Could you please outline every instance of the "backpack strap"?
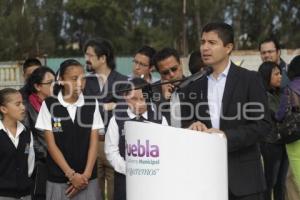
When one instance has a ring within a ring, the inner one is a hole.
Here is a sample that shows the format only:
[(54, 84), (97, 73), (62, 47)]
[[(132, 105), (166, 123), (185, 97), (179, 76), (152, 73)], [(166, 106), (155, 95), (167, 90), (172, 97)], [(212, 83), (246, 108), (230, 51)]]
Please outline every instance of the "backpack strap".
[(295, 110), (300, 111), (300, 98), (299, 94), (295, 92), (292, 88), (288, 86), (288, 104), (290, 104), (291, 109)]

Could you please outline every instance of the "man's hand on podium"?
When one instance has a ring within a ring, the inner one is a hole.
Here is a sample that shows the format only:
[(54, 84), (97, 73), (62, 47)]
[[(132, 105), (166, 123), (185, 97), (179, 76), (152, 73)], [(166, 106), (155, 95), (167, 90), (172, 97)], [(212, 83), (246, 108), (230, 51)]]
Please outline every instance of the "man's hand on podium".
[(199, 121), (192, 123), (189, 128), (190, 129), (192, 130), (199, 131), (211, 134), (218, 134), (222, 136), (226, 137), (225, 133), (221, 130), (214, 128), (210, 128), (209, 130), (206, 126), (206, 125)]
[(207, 131), (208, 129), (206, 126), (206, 125), (199, 121), (193, 123), (189, 126), (188, 130), (189, 129), (197, 131)]
[(212, 134), (217, 134), (223, 137), (226, 137), (226, 135), (224, 131), (214, 128), (211, 128), (205, 131), (204, 132)]
[(214, 128), (209, 128), (211, 129), (207, 129), (207, 130), (203, 132), (212, 133), (225, 134), (224, 132), (218, 129)]

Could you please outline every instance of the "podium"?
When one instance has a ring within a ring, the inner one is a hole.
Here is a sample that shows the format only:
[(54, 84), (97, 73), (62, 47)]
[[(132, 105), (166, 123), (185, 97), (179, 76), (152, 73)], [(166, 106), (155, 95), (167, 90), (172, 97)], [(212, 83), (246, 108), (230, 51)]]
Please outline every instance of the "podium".
[(146, 123), (127, 121), (125, 125), (126, 151), (126, 168), (127, 200), (180, 200), (184, 199), (191, 200), (228, 200), (227, 140), (224, 136), (217, 134), (208, 134), (185, 129), (175, 128), (152, 123)]

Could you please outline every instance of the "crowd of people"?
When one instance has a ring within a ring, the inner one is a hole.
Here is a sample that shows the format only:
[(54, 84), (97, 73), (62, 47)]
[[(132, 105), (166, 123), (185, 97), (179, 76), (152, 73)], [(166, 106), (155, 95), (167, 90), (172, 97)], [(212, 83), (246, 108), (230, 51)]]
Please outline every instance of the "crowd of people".
[[(126, 76), (116, 71), (115, 55), (110, 41), (102, 38), (89, 39), (83, 48), (86, 66), (74, 59), (67, 59), (61, 63), (57, 72), (44, 65), (36, 58), (29, 58), (23, 63), (24, 85), (20, 90), (10, 88), (0, 89), (0, 200), (61, 200), (65, 199), (84, 200), (126, 200), (126, 166), (124, 124), (127, 121), (148, 121), (162, 125), (190, 129), (206, 134), (225, 134), (228, 145), (228, 182), (229, 200), (300, 200), (300, 136), (288, 141), (284, 140), (284, 131), (278, 127), (283, 126), (288, 116), (300, 114), (300, 55), (293, 58), (290, 64), (286, 64), (280, 56), (280, 47), (276, 39), (272, 37), (261, 41), (258, 48), (262, 59), (258, 72), (251, 71), (236, 65), (229, 59), (234, 47), (234, 32), (232, 26), (221, 22), (207, 24), (202, 30), (200, 48), (190, 55), (189, 62), (190, 76), (185, 76), (179, 54), (175, 49), (167, 47), (157, 51), (149, 46), (143, 46), (134, 54), (132, 62), (132, 75)], [(155, 79), (152, 75), (153, 69), (159, 73), (161, 79)], [(300, 121), (296, 121), (293, 126), (299, 128)], [(192, 78), (188, 85), (180, 85)]]

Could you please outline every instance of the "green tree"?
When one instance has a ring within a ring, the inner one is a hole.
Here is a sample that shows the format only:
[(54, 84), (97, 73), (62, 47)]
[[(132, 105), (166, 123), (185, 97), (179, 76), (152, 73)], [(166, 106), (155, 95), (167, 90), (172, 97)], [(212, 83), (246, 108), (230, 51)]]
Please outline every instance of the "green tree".
[[(201, 30), (206, 23), (214, 21), (224, 21), (233, 25), (235, 32), (236, 49), (256, 49), (259, 41), (268, 36), (275, 35), (286, 48), (299, 48), (300, 36), (300, 2), (289, 0), (251, 0), (247, 1), (237, 0), (209, 0), (205, 1), (193, 0), (180, 0), (176, 1), (168, 0), (90, 0), (1, 0), (0, 5), (0, 60), (9, 60), (23, 59), (29, 56), (41, 56), (47, 53), (49, 57), (60, 56), (82, 56), (81, 49), (86, 39), (93, 37), (103, 37), (111, 40), (115, 48), (117, 55), (132, 55), (137, 49), (146, 44), (158, 49), (165, 47), (174, 47), (181, 53), (186, 52), (183, 45), (185, 40), (188, 52), (199, 48)], [(183, 14), (183, 1), (186, 1), (186, 13)]]

